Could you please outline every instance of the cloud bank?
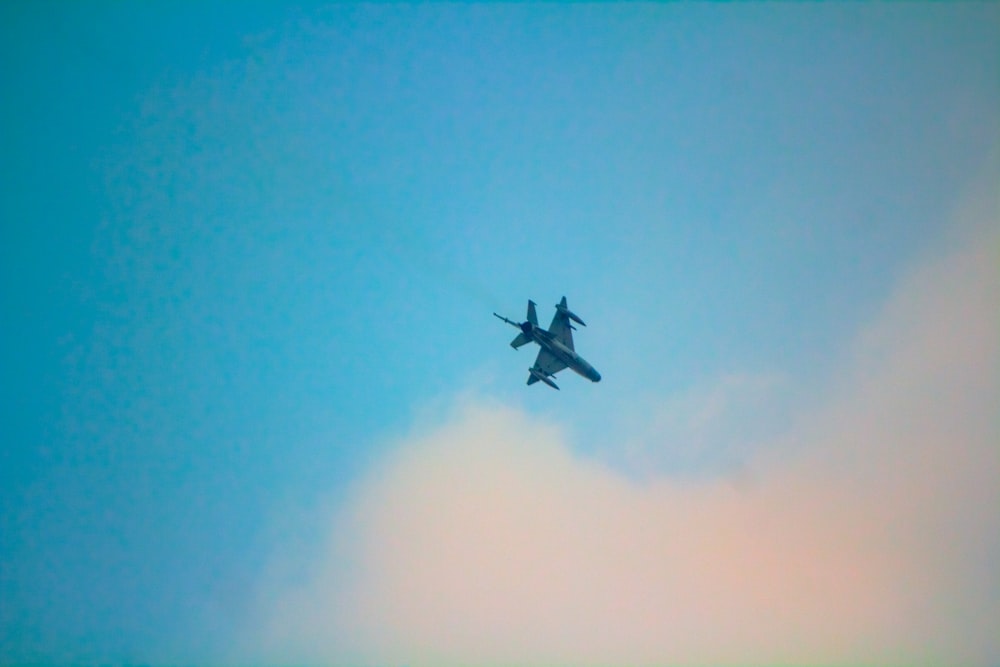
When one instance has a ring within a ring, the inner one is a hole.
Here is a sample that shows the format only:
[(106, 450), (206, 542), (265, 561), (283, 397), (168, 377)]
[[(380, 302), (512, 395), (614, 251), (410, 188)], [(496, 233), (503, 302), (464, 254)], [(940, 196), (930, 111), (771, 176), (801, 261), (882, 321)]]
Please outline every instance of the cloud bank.
[(577, 457), (560, 426), (487, 401), (464, 400), (446, 423), (406, 438), (364, 479), (329, 521), (329, 538), (310, 572), (294, 585), (269, 583), (262, 605), (266, 612), (253, 652), (270, 660), (341, 664), (467, 665), (880, 664), (987, 664), (1000, 658), (1000, 445), (998, 373), (1000, 282), (996, 207), (991, 207), (986, 232), (917, 268), (901, 282), (877, 320), (860, 333), (828, 399), (768, 447), (757, 447), (745, 479), (629, 479), (600, 462)]

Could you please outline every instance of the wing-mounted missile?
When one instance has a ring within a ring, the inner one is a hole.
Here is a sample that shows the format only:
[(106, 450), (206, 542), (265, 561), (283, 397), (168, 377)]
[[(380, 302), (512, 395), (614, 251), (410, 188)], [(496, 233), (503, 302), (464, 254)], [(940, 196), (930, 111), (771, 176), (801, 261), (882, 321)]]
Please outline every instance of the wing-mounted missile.
[(586, 326), (585, 322), (577, 315), (568, 309), (566, 297), (564, 296), (559, 304), (555, 306), (557, 310), (560, 314), (581, 325)]
[(529, 370), (530, 376), (528, 384), (531, 384), (535, 381), (541, 381), (554, 389), (559, 390), (559, 388), (542, 370), (532, 366)]

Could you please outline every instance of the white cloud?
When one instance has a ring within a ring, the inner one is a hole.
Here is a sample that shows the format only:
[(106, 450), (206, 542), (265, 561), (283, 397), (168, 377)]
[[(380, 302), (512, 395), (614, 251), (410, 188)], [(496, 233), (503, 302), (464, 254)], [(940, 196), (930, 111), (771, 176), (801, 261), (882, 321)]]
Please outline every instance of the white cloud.
[(739, 473), (747, 459), (753, 456), (757, 443), (783, 431), (788, 426), (781, 410), (789, 404), (787, 378), (775, 374), (765, 375), (731, 374), (671, 396), (652, 396), (628, 402), (625, 407), (627, 414), (620, 415), (613, 429), (621, 442), (610, 443), (612, 451), (601, 453), (632, 476), (641, 479), (668, 471), (675, 477), (702, 477), (711, 475)]
[[(997, 261), (996, 209), (991, 209), (988, 229), (979, 239), (920, 267), (905, 279), (876, 322), (859, 336), (853, 355), (825, 405), (798, 420), (791, 433), (756, 454), (750, 484), (733, 484), (729, 478), (682, 482), (660, 478), (638, 483), (595, 461), (576, 457), (559, 426), (486, 401), (465, 400), (445, 424), (405, 438), (332, 517), (328, 544), (300, 586), (270, 584), (257, 655), (321, 663), (439, 665), (560, 664), (937, 663), (983, 664), (1000, 659), (1000, 576), (1000, 444), (998, 378), (1000, 280)], [(651, 415), (650, 433), (660, 432), (678, 416), (670, 412)], [(707, 391), (705, 404), (689, 410), (710, 417), (721, 396)]]

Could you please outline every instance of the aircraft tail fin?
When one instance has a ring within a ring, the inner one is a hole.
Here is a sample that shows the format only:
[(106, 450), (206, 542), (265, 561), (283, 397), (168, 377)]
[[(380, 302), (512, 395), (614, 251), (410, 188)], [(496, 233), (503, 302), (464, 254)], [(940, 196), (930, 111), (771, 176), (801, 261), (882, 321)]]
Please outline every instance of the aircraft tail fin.
[(511, 341), (510, 346), (516, 349), (530, 342), (530, 340), (522, 333), (520, 333)]
[(529, 300), (527, 310), (527, 320), (533, 324), (537, 326), (538, 322), (535, 306), (536, 306), (535, 302)]

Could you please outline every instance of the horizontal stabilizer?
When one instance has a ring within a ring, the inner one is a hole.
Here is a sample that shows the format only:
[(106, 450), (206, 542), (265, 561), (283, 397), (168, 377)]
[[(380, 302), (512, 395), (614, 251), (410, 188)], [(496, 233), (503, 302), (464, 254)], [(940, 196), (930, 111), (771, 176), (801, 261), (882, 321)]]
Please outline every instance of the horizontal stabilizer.
[(520, 333), (511, 341), (510, 346), (516, 349), (530, 342), (530, 339), (522, 333)]

